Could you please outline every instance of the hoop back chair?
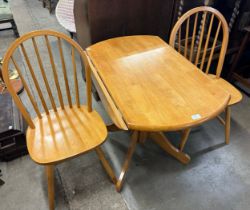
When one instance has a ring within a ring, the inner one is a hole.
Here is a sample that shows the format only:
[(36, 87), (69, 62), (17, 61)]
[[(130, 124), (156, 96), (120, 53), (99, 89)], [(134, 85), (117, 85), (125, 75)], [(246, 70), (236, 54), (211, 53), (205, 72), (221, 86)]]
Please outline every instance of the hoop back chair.
[[(78, 44), (69, 37), (61, 33), (47, 30), (29, 32), (12, 43), (5, 55), (3, 63), (3, 77), (9, 92), (28, 124), (28, 127), (26, 135), (28, 151), (32, 159), (37, 163), (45, 166), (47, 174), (48, 184), (49, 204), (50, 210), (54, 209), (54, 187), (53, 166), (67, 159), (72, 158), (92, 150), (95, 150), (109, 176), (116, 183), (116, 178), (101, 149), (99, 146), (105, 141), (107, 134), (106, 126), (97, 112), (92, 109), (90, 69), (86, 61), (86, 54)], [(19, 98), (11, 85), (9, 77), (9, 69), (12, 65), (15, 67), (22, 81), (27, 98)], [(80, 84), (81, 78), (81, 72), (77, 72), (77, 58), (82, 59), (85, 65), (86, 81), (86, 91), (87, 105), (82, 105), (80, 93), (85, 88), (84, 83)], [(69, 53), (69, 59), (65, 60), (65, 47)], [(16, 54), (21, 54), (22, 59), (16, 59)], [(22, 60), (26, 66), (20, 64), (17, 60)], [(33, 118), (30, 113), (32, 108), (35, 116)]]
[[(214, 81), (219, 86), (230, 93), (231, 98), (225, 112), (225, 120), (220, 116), (216, 116), (225, 127), (225, 141), (227, 145), (229, 143), (230, 129), (230, 117), (231, 113), (230, 106), (241, 101), (242, 97), (241, 93), (229, 83), (220, 77), (228, 45), (229, 33), (228, 25), (222, 14), (217, 10), (211, 7), (205, 6), (201, 6), (190, 10), (180, 17), (173, 28), (170, 37), (169, 44), (196, 66), (214, 79)], [(183, 150), (186, 142), (181, 142), (180, 149)], [(217, 64), (214, 60), (218, 60)]]

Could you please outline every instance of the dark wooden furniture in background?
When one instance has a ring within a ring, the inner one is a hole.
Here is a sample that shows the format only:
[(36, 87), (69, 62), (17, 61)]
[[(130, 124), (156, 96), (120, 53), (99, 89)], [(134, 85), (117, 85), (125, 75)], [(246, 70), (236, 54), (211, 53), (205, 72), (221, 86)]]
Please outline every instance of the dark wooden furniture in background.
[[(120, 36), (144, 34), (155, 35), (159, 36), (166, 41), (170, 32), (175, 10), (175, 8), (179, 1), (173, 0), (115, 0), (117, 1), (109, 0), (102, 1), (98, 0), (75, 0), (74, 11), (78, 41), (82, 47), (86, 47), (93, 43)], [(82, 40), (88, 40), (84, 42), (84, 44)]]
[[(226, 19), (229, 25), (229, 32), (230, 30), (229, 39), (229, 43), (228, 47), (227, 54), (223, 68), (222, 76), (228, 80), (230, 79), (231, 75), (230, 71), (235, 60), (236, 54), (239, 52), (241, 43), (242, 43), (243, 37), (244, 34), (243, 29), (250, 24), (250, 1), (248, 0), (234, 0), (236, 1), (228, 0), (224, 1), (216, 0), (214, 6), (216, 8), (221, 12)], [(249, 57), (245, 59), (240, 59), (237, 65), (238, 66), (240, 66), (243, 60), (248, 61)]]
[(88, 13), (88, 0), (76, 0), (74, 4), (74, 15), (75, 21), (76, 33), (77, 41), (83, 49), (84, 49), (90, 45), (92, 41), (91, 40), (90, 27), (88, 19), (89, 14)]
[[(249, 69), (250, 69), (250, 61), (248, 65), (241, 67), (239, 67), (237, 66), (241, 58), (243, 53), (250, 41), (250, 26), (248, 26), (243, 29), (244, 33), (245, 33), (240, 45), (240, 48), (237, 53), (234, 59), (231, 67), (229, 72), (228, 79), (230, 81), (235, 80), (241, 83), (242, 85), (248, 87), (246, 88), (250, 88), (250, 81), (241, 75), (244, 70)], [(249, 96), (249, 93), (248, 94)]]
[(113, 38), (118, 36), (142, 34), (157, 35), (164, 39), (166, 41), (168, 41), (171, 30), (179, 17), (187, 11), (198, 6), (203, 6), (206, 4), (219, 10), (226, 18), (229, 25), (230, 31), (234, 32), (237, 25), (238, 17), (241, 16), (241, 12), (248, 10), (250, 2), (249, 4), (247, 0), (226, 1), (212, 0), (208, 1), (184, 0), (115, 0), (117, 1), (109, 0), (102, 1), (96, 0), (75, 0), (74, 11), (76, 24), (76, 28), (78, 40), (81, 46), (85, 48), (91, 44), (110, 38)]
[(173, 11), (175, 0), (125, 0), (115, 0), (117, 1), (109, 0), (104, 1), (96, 0), (89, 0), (88, 3), (88, 9), (90, 28), (91, 33), (92, 43), (94, 43), (111, 38), (120, 36), (145, 34), (152, 35), (156, 35), (166, 40), (171, 29), (171, 23), (174, 9)]
[[(92, 40), (91, 37), (90, 28), (88, 18), (88, 0), (78, 0), (74, 2), (74, 16), (75, 20), (76, 36), (77, 41), (83, 49), (87, 48), (90, 44), (91, 45)], [(99, 96), (94, 85), (92, 87), (92, 91), (94, 98), (98, 101), (100, 100)], [(84, 66), (82, 62), (82, 69), (83, 67), (82, 74), (82, 75), (85, 81), (85, 75)]]

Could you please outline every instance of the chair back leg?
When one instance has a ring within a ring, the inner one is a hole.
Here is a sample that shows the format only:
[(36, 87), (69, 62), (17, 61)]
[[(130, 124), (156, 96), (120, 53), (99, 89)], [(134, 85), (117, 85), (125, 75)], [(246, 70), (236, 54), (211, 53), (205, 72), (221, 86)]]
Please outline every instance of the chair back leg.
[(228, 144), (230, 143), (230, 132), (231, 116), (231, 107), (227, 106), (226, 110), (225, 111), (225, 143)]
[(49, 204), (49, 208), (50, 210), (54, 210), (55, 203), (54, 192), (54, 167), (53, 165), (44, 166), (46, 167), (47, 180), (48, 184), (48, 194)]

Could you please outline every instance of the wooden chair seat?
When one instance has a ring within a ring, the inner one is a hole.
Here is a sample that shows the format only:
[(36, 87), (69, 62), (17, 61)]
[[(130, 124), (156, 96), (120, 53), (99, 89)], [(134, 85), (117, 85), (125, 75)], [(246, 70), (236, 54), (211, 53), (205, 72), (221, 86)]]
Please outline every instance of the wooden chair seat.
[(220, 87), (230, 93), (231, 97), (230, 102), (229, 100), (228, 106), (234, 105), (238, 103), (242, 100), (242, 95), (240, 91), (233, 86), (228, 82), (222, 78), (216, 78), (216, 75), (212, 74), (208, 74), (209, 77), (213, 78), (216, 83), (218, 83), (219, 87)]
[(87, 107), (82, 105), (79, 109), (76, 105), (71, 108), (66, 106), (64, 110), (60, 109), (56, 112), (50, 110), (50, 115), (43, 114), (41, 119), (37, 118), (34, 119), (35, 129), (28, 128), (27, 133), (27, 144), (30, 155), (33, 160), (39, 164), (49, 164), (58, 162), (66, 159), (71, 158), (89, 151), (97, 147), (104, 142), (107, 135), (106, 127), (98, 113), (96, 111), (88, 112)]

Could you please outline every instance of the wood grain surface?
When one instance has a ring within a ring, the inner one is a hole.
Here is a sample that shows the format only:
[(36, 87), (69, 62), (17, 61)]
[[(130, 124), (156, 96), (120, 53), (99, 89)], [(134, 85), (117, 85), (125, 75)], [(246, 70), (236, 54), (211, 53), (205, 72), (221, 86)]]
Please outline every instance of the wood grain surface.
[(230, 99), (230, 94), (222, 89), (210, 78), (202, 72), (194, 65), (176, 51), (157, 36), (130, 36), (111, 39), (98, 43), (87, 48), (87, 52), (95, 67), (102, 81), (114, 102), (121, 113), (129, 129), (145, 131), (167, 131), (178, 130), (197, 125), (216, 116), (224, 110)]

